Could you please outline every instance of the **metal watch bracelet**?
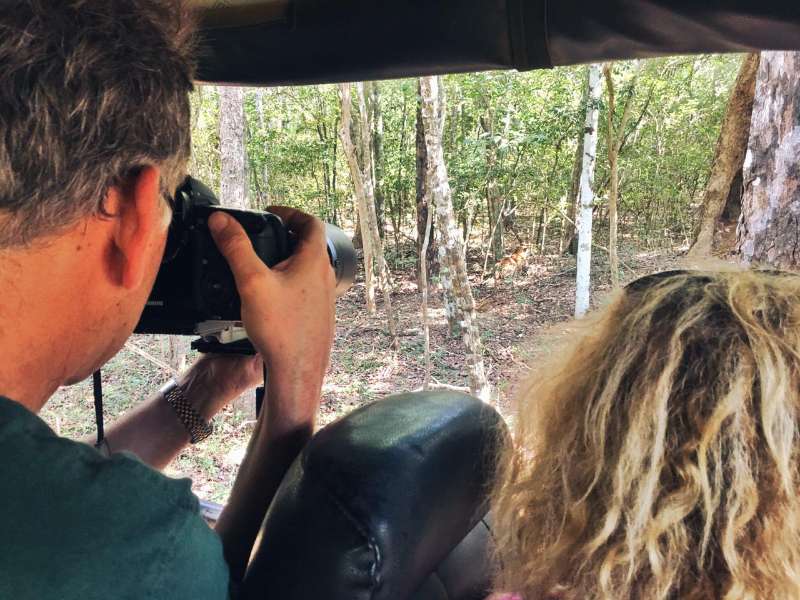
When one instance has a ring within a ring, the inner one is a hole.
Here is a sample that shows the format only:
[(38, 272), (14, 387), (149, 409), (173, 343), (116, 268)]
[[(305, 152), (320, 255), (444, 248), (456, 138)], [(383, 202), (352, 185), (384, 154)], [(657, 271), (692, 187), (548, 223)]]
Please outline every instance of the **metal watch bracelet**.
[(195, 444), (209, 437), (213, 432), (213, 425), (205, 421), (191, 403), (184, 393), (182, 388), (175, 379), (171, 379), (168, 383), (163, 386), (160, 391), (166, 401), (173, 409), (179, 419), (183, 424), (190, 436), (190, 443)]

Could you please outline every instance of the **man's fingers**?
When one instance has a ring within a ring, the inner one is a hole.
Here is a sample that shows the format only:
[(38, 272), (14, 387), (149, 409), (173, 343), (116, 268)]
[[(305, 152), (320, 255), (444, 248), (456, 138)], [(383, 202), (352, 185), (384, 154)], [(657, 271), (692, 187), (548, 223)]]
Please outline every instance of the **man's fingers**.
[(301, 237), (314, 227), (314, 223), (318, 220), (316, 218), (299, 210), (283, 206), (271, 206), (266, 209), (272, 213), (280, 217), (286, 227)]
[(234, 276), (239, 293), (244, 294), (244, 288), (248, 287), (258, 277), (263, 277), (268, 274), (269, 270), (253, 249), (252, 244), (239, 222), (222, 212), (215, 212), (209, 218), (208, 225), (212, 236), (220, 252), (228, 263)]
[(318, 219), (301, 211), (287, 207), (279, 206), (271, 206), (266, 210), (280, 217), (286, 227), (296, 235), (298, 240), (298, 245), (293, 256), (315, 256), (326, 253), (326, 237), (324, 224)]

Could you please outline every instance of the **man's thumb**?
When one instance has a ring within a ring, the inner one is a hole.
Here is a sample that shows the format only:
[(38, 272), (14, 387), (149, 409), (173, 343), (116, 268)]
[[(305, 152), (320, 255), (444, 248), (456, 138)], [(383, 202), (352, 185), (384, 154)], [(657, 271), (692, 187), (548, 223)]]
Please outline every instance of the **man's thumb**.
[(242, 283), (255, 273), (265, 270), (265, 266), (254, 250), (251, 242), (241, 225), (233, 218), (223, 212), (219, 211), (213, 213), (208, 219), (208, 226), (212, 236), (220, 252), (225, 258), (230, 266), (238, 285)]

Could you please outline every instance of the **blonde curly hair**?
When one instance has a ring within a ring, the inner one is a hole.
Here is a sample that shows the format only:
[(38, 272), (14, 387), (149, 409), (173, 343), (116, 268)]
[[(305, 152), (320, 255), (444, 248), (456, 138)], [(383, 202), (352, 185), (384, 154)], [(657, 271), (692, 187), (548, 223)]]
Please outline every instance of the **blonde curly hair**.
[(551, 598), (570, 600), (800, 599), (800, 311), (800, 277), (776, 272), (675, 271), (641, 278), (616, 295), (606, 309), (571, 326), (568, 345), (535, 371), (520, 393), (515, 436), (502, 459), (493, 499), (498, 551), (497, 588), (519, 592), (528, 600)]

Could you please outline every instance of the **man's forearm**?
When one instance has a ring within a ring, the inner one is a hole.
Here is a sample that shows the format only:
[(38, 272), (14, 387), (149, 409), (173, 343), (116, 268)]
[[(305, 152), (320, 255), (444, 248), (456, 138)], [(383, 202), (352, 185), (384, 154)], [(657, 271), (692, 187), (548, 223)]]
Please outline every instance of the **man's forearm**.
[[(157, 469), (163, 469), (190, 441), (189, 433), (172, 408), (159, 393), (155, 393), (142, 403), (118, 419), (106, 432), (105, 438), (110, 452), (128, 451), (134, 454), (145, 463)], [(95, 443), (91, 438), (87, 443)]]
[[(168, 404), (161, 393), (157, 392), (141, 404), (118, 419), (105, 433), (110, 452), (127, 451), (134, 453), (144, 462), (158, 469), (165, 467), (190, 441), (190, 435), (182, 421), (178, 417), (173, 407)], [(261, 373), (261, 362), (259, 358), (244, 358), (204, 356), (178, 377), (178, 381), (185, 396), (202, 418), (208, 421), (230, 401), (251, 387), (253, 382)], [(86, 439), (86, 443), (94, 443), (93, 439)]]
[[(216, 530), (222, 539), (225, 556), (232, 578), (240, 582), (244, 576), (253, 546), (267, 510), (288, 469), (313, 434), (316, 414), (294, 412), (293, 408), (310, 405), (317, 406), (322, 385), (307, 385), (299, 386), (294, 383), (282, 383), (280, 376), (270, 378), (265, 405), (254, 432), (245, 458), (239, 469), (230, 498), (216, 525)], [(314, 396), (313, 402), (307, 401), (307, 397)]]

